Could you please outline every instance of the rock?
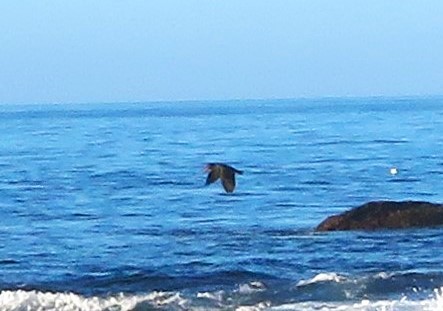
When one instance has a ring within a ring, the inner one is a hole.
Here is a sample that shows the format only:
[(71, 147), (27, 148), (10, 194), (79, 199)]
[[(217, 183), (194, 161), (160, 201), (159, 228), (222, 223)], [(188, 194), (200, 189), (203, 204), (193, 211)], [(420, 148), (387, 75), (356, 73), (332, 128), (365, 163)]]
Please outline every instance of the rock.
[(370, 202), (340, 214), (329, 217), (317, 226), (316, 231), (362, 230), (392, 229), (413, 228), (443, 226), (443, 204), (439, 204), (427, 202), (411, 201), (404, 201), (400, 202), (392, 201), (377, 201), (375, 202)]

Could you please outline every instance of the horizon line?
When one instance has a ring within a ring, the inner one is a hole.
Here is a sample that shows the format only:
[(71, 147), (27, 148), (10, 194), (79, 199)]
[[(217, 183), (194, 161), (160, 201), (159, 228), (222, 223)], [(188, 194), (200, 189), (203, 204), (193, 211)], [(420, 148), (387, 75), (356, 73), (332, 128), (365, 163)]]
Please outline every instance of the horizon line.
[(30, 106), (62, 105), (111, 105), (134, 104), (157, 104), (164, 103), (168, 104), (179, 103), (187, 103), (185, 104), (208, 102), (241, 102), (276, 101), (310, 101), (333, 100), (342, 99), (349, 100), (366, 99), (370, 100), (381, 99), (403, 100), (407, 99), (430, 98), (443, 98), (443, 94), (423, 94), (419, 95), (415, 94), (413, 95), (337, 95), (315, 96), (286, 97), (248, 98), (238, 98), (216, 99), (178, 99), (174, 100), (170, 99), (148, 100), (108, 101), (78, 102), (35, 102), (31, 103), (27, 102), (17, 103), (6, 103), (0, 102), (0, 106)]

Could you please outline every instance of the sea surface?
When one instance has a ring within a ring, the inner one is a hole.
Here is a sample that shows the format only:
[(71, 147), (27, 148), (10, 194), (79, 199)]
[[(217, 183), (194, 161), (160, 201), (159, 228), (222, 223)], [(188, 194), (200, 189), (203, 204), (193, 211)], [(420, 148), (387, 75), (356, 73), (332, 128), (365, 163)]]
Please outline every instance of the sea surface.
[[(0, 310), (366, 310), (443, 310), (443, 228), (317, 233), (313, 229), (325, 218), (373, 200), (419, 200), (443, 202), (443, 98), (436, 97), (380, 98), (326, 98), (322, 99), (225, 101), (60, 105), (0, 105)], [(237, 178), (237, 188), (233, 194), (226, 194), (219, 182), (206, 187), (203, 167), (206, 162), (226, 162), (245, 172)], [(389, 174), (394, 166), (399, 174)]]

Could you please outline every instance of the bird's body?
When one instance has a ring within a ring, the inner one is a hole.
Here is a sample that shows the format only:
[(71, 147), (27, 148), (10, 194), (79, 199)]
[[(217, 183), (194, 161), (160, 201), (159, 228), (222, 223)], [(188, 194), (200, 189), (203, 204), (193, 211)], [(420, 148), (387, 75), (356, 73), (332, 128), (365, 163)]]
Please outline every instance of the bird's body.
[(206, 180), (206, 185), (213, 183), (220, 178), (225, 191), (229, 193), (233, 192), (236, 185), (235, 178), (235, 174), (243, 174), (243, 172), (234, 168), (233, 167), (223, 163), (209, 163), (205, 166), (205, 170), (209, 173)]

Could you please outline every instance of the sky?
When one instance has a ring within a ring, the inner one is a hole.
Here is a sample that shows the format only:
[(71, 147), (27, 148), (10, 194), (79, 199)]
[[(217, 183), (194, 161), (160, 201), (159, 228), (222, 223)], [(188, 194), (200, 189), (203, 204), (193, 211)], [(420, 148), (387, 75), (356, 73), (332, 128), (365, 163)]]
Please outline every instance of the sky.
[(370, 0), (271, 0), (142, 0), (73, 1), (63, 0), (6, 0), (0, 2), (0, 104), (136, 102), (157, 101), (247, 99), (360, 96), (398, 96), (443, 95), (443, 0)]

